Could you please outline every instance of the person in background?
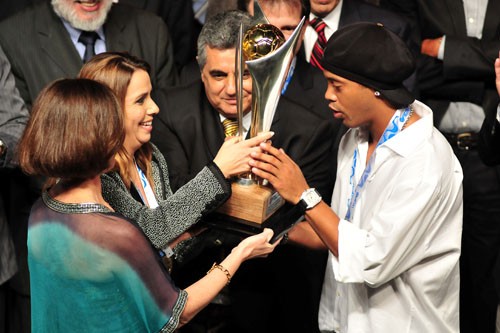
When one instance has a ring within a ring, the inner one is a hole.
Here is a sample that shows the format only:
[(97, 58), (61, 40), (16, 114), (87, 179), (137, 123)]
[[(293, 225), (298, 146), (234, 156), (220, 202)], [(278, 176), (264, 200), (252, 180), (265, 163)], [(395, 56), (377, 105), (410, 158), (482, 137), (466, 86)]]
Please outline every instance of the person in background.
[[(219, 264), (214, 264), (204, 277), (184, 290), (178, 289), (162, 265), (158, 253), (138, 226), (115, 212), (102, 196), (100, 174), (113, 167), (115, 154), (123, 147), (126, 136), (124, 132), (124, 116), (119, 102), (109, 88), (95, 81), (84, 79), (62, 79), (51, 84), (40, 93), (33, 106), (32, 114), (20, 143), (19, 156), (21, 168), (29, 174), (38, 174), (50, 178), (41, 198), (34, 204), (30, 216), (28, 234), (28, 259), (31, 279), (33, 332), (173, 332), (188, 321), (215, 296), (220, 289), (228, 284), (242, 262), (250, 258), (264, 256), (271, 252), (277, 244), (268, 244), (273, 232), (269, 229), (244, 240)], [(54, 118), (63, 120), (54, 126)]]
[[(500, 103), (495, 111), (493, 108), (486, 116), (479, 133), (478, 151), (482, 160), (486, 165), (493, 166), (500, 164)], [(500, 255), (498, 255), (494, 267), (493, 276), (498, 299), (500, 303)], [(500, 96), (500, 53), (499, 57), (495, 59), (494, 67), (495, 69), (495, 84), (498, 95)], [(500, 304), (497, 308), (496, 327), (496, 333), (500, 333)]]
[(252, 172), (269, 181), (286, 200), (303, 208), (308, 224), (300, 223), (289, 232), (289, 240), (315, 247), (328, 247), (329, 254), (318, 318), (321, 332), (351, 333), (356, 332), (384, 333), (389, 332), (459, 332), (459, 264), (463, 207), (461, 166), (443, 135), (434, 127), (431, 109), (419, 101), (403, 86), (403, 81), (415, 70), (415, 60), (402, 39), (380, 24), (368, 23), (356, 23), (337, 30), (329, 40), (321, 63), (328, 85), (325, 95), (334, 114), (350, 129), (343, 137), (339, 149), (337, 178), (330, 208), (305, 179), (300, 169), (283, 149), (274, 148), (268, 143), (260, 144), (264, 152), (253, 153)]
[[(362, 0), (309, 0), (310, 6), (309, 22), (304, 37), (304, 47), (305, 57), (308, 62), (321, 69), (320, 62), (324, 48), (331, 35), (338, 29), (350, 24), (360, 22), (367, 22), (380, 23), (401, 37), (415, 56), (418, 52), (418, 48), (411, 38), (410, 24), (400, 15), (388, 10), (381, 8)], [(411, 92), (416, 92), (416, 73), (414, 73), (405, 80), (405, 85)]]
[(161, 0), (120, 0), (120, 3), (130, 5), (150, 11), (161, 17), (168, 27), (169, 34), (172, 40), (173, 48), (173, 53), (175, 61), (175, 67), (179, 71), (186, 65), (195, 59), (196, 53), (196, 40), (200, 30), (195, 20), (193, 9), (191, 1), (181, 0), (171, 0), (167, 1)]
[(420, 52), (417, 59), (418, 86), (421, 100), (433, 109), (435, 126), (445, 135), (462, 165), (464, 176), (464, 211), (462, 239), (460, 309), (462, 333), (494, 333), (498, 301), (493, 273), (493, 268), (500, 252), (500, 172), (500, 166), (486, 166), (480, 158), (478, 147), (478, 134), (486, 116), (493, 116), (500, 100), (494, 84), (494, 62), (500, 49), (500, 31), (499, 26), (500, 2), (492, 0), (450, 0), (444, 1), (422, 0), (382, 0), (381, 5), (404, 15), (412, 26), (412, 37)]
[(17, 264), (16, 253), (10, 232), (15, 226), (8, 226), (7, 213), (4, 206), (4, 202), (8, 194), (8, 178), (13, 169), (17, 164), (14, 158), (18, 140), (21, 136), (29, 117), (29, 113), (15, 86), (15, 80), (12, 74), (10, 64), (0, 46), (0, 185), (0, 231), (0, 332), (9, 332), (14, 331), (18, 325), (22, 325), (23, 319), (19, 317), (19, 308), (26, 297), (10, 281), (17, 270)]
[(107, 51), (126, 51), (147, 61), (152, 68), (152, 81), (155, 88), (170, 86), (176, 84), (176, 74), (171, 42), (166, 25), (157, 15), (109, 0), (91, 1), (56, 0), (50, 1), (46, 0), (35, 4), (1, 22), (0, 27), (0, 43), (12, 65), (12, 70), (16, 78), (16, 85), (28, 108), (41, 90), (47, 83), (62, 77), (75, 77), (84, 62), (88, 61), (93, 55)]
[[(491, 112), (486, 116), (481, 128), (479, 135), (479, 139), (478, 150), (481, 157), (485, 164), (491, 166), (500, 164), (500, 103), (496, 110), (491, 108), (490, 112), (494, 110), (497, 112)], [(495, 84), (498, 95), (500, 96), (500, 54), (495, 60), (494, 66), (495, 70)], [(500, 281), (499, 279), (495, 279), (496, 281)]]

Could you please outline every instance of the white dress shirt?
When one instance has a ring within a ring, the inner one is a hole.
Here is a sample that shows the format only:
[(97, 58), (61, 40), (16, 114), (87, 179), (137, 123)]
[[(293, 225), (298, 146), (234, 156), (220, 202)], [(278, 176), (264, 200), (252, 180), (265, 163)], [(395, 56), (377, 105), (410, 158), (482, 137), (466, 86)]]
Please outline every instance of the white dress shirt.
[[(340, 0), (339, 2), (332, 12), (331, 12), (326, 16), (322, 18), (326, 25), (324, 32), (325, 32), (325, 38), (328, 40), (335, 31), (338, 30), (343, 0)], [(307, 62), (309, 62), (313, 47), (316, 42), (318, 35), (314, 28), (310, 25), (307, 25), (304, 37), (304, 46), (305, 54)], [(310, 12), (309, 21), (311, 21), (317, 17), (317, 16), (311, 13)]]
[(413, 110), (422, 118), (377, 148), (372, 171), (360, 196), (352, 216), (352, 223), (341, 219), (345, 216), (352, 189), (349, 181), (353, 162), (353, 153), (357, 146), (360, 153), (360, 159), (355, 170), (355, 178), (359, 179), (364, 170), (368, 145), (366, 129), (350, 129), (340, 143), (337, 178), (332, 199), (332, 208), (341, 218), (339, 229), (338, 258), (329, 252), (319, 312), (319, 325), (322, 332), (352, 333), (357, 332), (368, 333), (433, 333), (459, 332), (459, 260), (461, 245), (462, 217), (462, 171), (460, 165), (447, 141), (433, 125), (432, 111), (421, 102), (415, 101)]

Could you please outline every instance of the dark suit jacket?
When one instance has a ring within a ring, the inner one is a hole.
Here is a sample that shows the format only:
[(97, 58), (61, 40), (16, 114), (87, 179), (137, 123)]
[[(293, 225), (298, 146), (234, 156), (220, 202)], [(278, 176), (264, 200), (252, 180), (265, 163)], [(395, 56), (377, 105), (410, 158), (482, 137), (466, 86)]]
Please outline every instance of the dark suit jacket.
[[(491, 166), (500, 164), (500, 125), (496, 118), (496, 112), (485, 115), (486, 117), (479, 134), (479, 153), (484, 163)], [(500, 295), (500, 287), (498, 291)], [(497, 275), (500, 277), (500, 274)], [(500, 271), (500, 265), (499, 268)]]
[(198, 25), (195, 21), (194, 14), (191, 1), (181, 0), (121, 0), (120, 3), (124, 3), (153, 12), (164, 20), (168, 27), (169, 33), (172, 40), (175, 62), (177, 69), (180, 69), (191, 61), (195, 59), (196, 53), (196, 42), (199, 31)]
[(306, 60), (302, 50), (297, 54), (296, 61), (296, 66), (294, 70), (292, 78), (285, 92), (284, 96), (291, 101), (303, 106), (307, 109), (313, 112), (324, 119), (330, 120), (335, 122), (332, 112), (328, 106), (328, 101), (324, 98), (327, 86), (327, 82), (321, 70), (309, 64)]
[[(402, 38), (415, 56), (417, 55), (419, 51), (418, 47), (411, 38), (411, 32), (409, 23), (401, 16), (395, 13), (360, 0), (345, 0), (342, 4), (339, 23), (339, 29), (347, 25), (360, 22), (366, 22), (381, 23), (390, 30)], [(403, 84), (411, 91), (417, 93), (416, 80), (416, 73), (413, 73)]]
[[(28, 8), (0, 23), (0, 43), (11, 63), (17, 86), (27, 105), (31, 105), (38, 94), (45, 85), (56, 79), (66, 77), (72, 78), (76, 76), (82, 65), (82, 61), (67, 32), (61, 20), (54, 12), (49, 1), (44, 1)], [(106, 46), (108, 51), (126, 51), (147, 61), (152, 68), (151, 77), (154, 88), (164, 87), (172, 85), (176, 82), (172, 49), (165, 24), (160, 18), (148, 12), (123, 5), (113, 4), (104, 27), (106, 39)]]
[[(232, 313), (231, 320), (237, 325), (231, 329), (238, 332), (317, 332), (317, 314), (327, 252), (312, 251), (298, 246), (280, 246), (267, 260), (254, 260), (244, 263), (230, 286), (232, 302), (230, 309)], [(191, 178), (204, 166), (215, 157), (224, 140), (224, 135), (218, 112), (211, 106), (206, 97), (203, 85), (199, 79), (189, 85), (160, 92), (156, 99), (161, 111), (154, 120), (152, 141), (156, 144), (167, 160), (172, 186), (174, 190)], [(282, 97), (279, 103), (271, 128), (276, 134), (272, 140), (274, 146), (283, 148), (298, 164), (302, 169), (310, 186), (315, 187), (319, 190), (326, 202), (330, 202), (333, 183), (333, 175), (331, 171), (335, 161), (332, 151), (332, 145), (335, 133), (333, 123)], [(223, 242), (223, 247), (228, 251), (235, 243), (226, 235), (217, 235), (213, 237), (207, 236), (201, 256), (178, 272), (174, 269), (174, 278), (185, 283), (191, 279), (199, 279), (221, 253), (217, 249), (206, 244), (211, 238), (214, 244)], [(255, 276), (260, 276), (260, 283), (255, 280)], [(290, 318), (300, 318), (300, 320), (290, 320)]]
[(11, 72), (11, 67), (1, 47), (0, 48), (0, 139), (7, 147), (7, 151), (4, 155), (0, 157), (0, 168), (5, 167), (12, 167), (16, 164), (10, 162), (13, 160), (15, 148), (23, 132), (29, 117), (29, 114), (15, 86), (15, 79)]
[(367, 22), (382, 23), (384, 26), (398, 35), (410, 45), (410, 39), (411, 33), (409, 24), (400, 15), (382, 8), (369, 4), (361, 0), (345, 0), (342, 4), (342, 8), (340, 16), (339, 27), (340, 28), (350, 24), (361, 22)]
[(418, 83), (421, 95), (420, 99), (434, 110), (435, 125), (438, 126), (451, 101), (467, 101), (482, 106), (487, 114), (493, 113), (498, 103), (498, 96), (494, 84), (494, 62), (500, 48), (500, 2), (492, 0), (488, 2), (483, 30), (482, 39), (467, 37), (464, 8), (461, 0), (382, 0), (381, 5), (406, 14), (412, 25), (412, 37), (417, 45), (421, 45), (421, 40), (440, 37), (446, 35), (444, 61), (420, 54), (417, 62), (418, 68)]

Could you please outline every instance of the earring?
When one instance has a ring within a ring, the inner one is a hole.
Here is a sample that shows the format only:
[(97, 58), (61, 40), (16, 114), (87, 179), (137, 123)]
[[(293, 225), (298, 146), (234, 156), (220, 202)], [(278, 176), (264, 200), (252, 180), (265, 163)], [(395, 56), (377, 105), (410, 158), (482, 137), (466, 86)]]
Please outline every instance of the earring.
[(375, 91), (374, 94), (376, 97), (380, 97), (380, 92), (379, 91)]

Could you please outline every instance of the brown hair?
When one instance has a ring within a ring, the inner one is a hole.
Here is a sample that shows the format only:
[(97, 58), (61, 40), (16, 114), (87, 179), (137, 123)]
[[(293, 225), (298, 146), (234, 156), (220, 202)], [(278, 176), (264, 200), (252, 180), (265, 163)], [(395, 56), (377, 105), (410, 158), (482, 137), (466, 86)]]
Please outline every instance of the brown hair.
[[(104, 84), (112, 89), (119, 101), (123, 111), (128, 86), (135, 71), (139, 70), (143, 70), (149, 73), (150, 69), (149, 65), (144, 61), (127, 53), (121, 52), (105, 52), (95, 56), (83, 66), (79, 73), (78, 77), (95, 80)], [(129, 169), (130, 159), (135, 159), (139, 167), (144, 170), (150, 184), (153, 184), (151, 167), (152, 153), (152, 148), (149, 142), (141, 146), (137, 151), (134, 156), (129, 156), (123, 147), (118, 152), (115, 156), (115, 167), (126, 186), (130, 189), (131, 183), (129, 175)]]
[(19, 160), (22, 170), (28, 174), (45, 176), (49, 177), (49, 184), (53, 184), (55, 179), (59, 178), (65, 181), (77, 183), (94, 177), (109, 169), (111, 159), (123, 144), (124, 137), (123, 116), (120, 106), (113, 92), (107, 87), (95, 81), (84, 79), (62, 79), (54, 82), (45, 87), (34, 102), (30, 118), (19, 145)]

